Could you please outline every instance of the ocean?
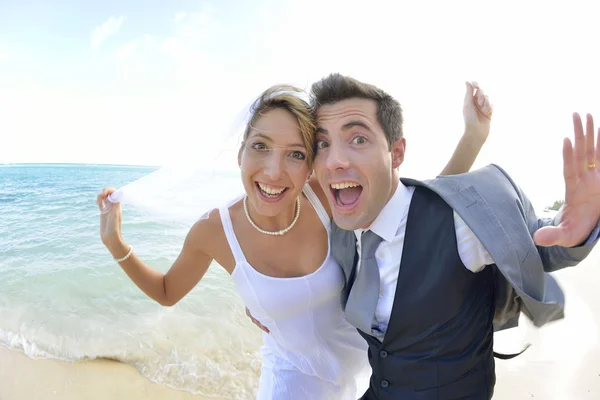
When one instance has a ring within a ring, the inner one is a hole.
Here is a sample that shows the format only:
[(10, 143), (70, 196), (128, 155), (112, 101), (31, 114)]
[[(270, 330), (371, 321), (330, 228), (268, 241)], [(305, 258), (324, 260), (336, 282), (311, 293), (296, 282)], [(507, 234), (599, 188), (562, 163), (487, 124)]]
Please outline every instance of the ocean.
[[(160, 306), (140, 291), (113, 260), (101, 242), (99, 234), (99, 219), (95, 196), (105, 186), (119, 187), (157, 170), (152, 167), (89, 165), (30, 164), (26, 165), (0, 165), (0, 345), (22, 352), (33, 358), (50, 358), (73, 361), (107, 358), (132, 365), (144, 376), (156, 383), (202, 395), (238, 399), (252, 398), (256, 392), (260, 370), (259, 348), (262, 343), (260, 331), (245, 316), (243, 305), (228, 274), (216, 264), (212, 265), (205, 277), (186, 297), (173, 307)], [(123, 222), (123, 236), (145, 263), (165, 273), (180, 252), (188, 227), (149, 220), (135, 210), (125, 207)]]

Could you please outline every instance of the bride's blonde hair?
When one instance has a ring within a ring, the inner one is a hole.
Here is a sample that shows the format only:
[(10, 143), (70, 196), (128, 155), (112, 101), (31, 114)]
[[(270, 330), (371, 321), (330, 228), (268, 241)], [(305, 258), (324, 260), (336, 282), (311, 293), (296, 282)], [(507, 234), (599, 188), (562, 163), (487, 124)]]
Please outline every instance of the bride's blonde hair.
[(309, 103), (300, 97), (304, 91), (296, 87), (289, 85), (275, 85), (266, 90), (255, 100), (250, 109), (251, 117), (247, 124), (244, 132), (242, 146), (243, 146), (257, 120), (267, 111), (278, 108), (286, 110), (294, 115), (298, 122), (304, 146), (307, 152), (307, 158), (310, 168), (312, 164), (315, 154), (315, 138), (316, 124), (313, 110)]

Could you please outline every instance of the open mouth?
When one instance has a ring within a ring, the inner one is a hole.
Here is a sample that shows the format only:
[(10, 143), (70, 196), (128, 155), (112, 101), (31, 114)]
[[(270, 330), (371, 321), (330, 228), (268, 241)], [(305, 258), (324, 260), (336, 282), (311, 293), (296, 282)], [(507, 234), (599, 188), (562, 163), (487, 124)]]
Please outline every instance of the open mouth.
[(276, 201), (281, 198), (284, 194), (289, 188), (285, 187), (279, 187), (275, 186), (267, 185), (263, 183), (255, 182), (258, 191), (263, 198), (267, 200)]
[(358, 202), (363, 189), (363, 187), (357, 183), (348, 181), (348, 182), (335, 183), (330, 185), (331, 190), (337, 206), (345, 209), (349, 209), (356, 205)]

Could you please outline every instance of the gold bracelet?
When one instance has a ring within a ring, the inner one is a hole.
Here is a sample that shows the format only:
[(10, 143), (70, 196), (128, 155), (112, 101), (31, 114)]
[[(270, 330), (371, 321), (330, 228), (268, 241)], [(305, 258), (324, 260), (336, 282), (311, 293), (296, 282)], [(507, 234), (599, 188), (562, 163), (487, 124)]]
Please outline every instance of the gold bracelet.
[(118, 259), (115, 258), (115, 260), (118, 264), (119, 263), (126, 260), (131, 256), (133, 248), (130, 244), (128, 253), (123, 257)]

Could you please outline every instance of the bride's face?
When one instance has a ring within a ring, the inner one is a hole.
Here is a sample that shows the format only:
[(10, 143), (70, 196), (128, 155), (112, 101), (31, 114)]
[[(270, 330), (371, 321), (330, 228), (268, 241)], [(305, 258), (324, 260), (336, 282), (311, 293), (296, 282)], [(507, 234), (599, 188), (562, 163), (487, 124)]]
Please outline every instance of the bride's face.
[(295, 206), (295, 200), (300, 194), (309, 176), (309, 166), (308, 153), (303, 143), (299, 124), (293, 114), (281, 108), (276, 108), (267, 111), (256, 121), (240, 150), (238, 161), (241, 168), (243, 184), (249, 200), (256, 212), (265, 216), (275, 216)]

